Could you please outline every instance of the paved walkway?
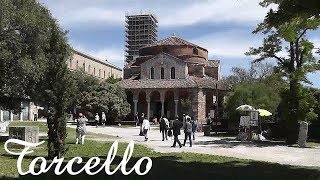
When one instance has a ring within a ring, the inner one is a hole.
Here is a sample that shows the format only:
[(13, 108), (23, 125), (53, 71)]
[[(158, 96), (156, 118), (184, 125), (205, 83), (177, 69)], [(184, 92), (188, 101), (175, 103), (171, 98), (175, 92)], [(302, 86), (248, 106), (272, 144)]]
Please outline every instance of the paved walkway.
[[(90, 132), (104, 134), (121, 137), (120, 141), (128, 142), (133, 139), (135, 143), (137, 143), (145, 145), (153, 149), (157, 152), (188, 152), (209, 154), (240, 158), (245, 159), (251, 159), (261, 161), (265, 161), (283, 164), (302, 166), (320, 166), (320, 147), (312, 148), (303, 148), (289, 147), (278, 144), (270, 143), (261, 143), (243, 142), (235, 141), (233, 137), (209, 137), (203, 136), (203, 133), (197, 133), (193, 147), (189, 147), (188, 140), (185, 147), (179, 148), (179, 145), (175, 148), (171, 148), (173, 141), (170, 140), (162, 142), (162, 137), (158, 129), (158, 128), (153, 127), (149, 134), (149, 141), (145, 142), (143, 136), (139, 136), (139, 127), (128, 127), (124, 128), (110, 127), (95, 127), (87, 126), (87, 131)], [(95, 139), (97, 140), (114, 141), (111, 139)], [(183, 131), (180, 140), (182, 143), (184, 136)], [(76, 126), (69, 126), (74, 128)]]

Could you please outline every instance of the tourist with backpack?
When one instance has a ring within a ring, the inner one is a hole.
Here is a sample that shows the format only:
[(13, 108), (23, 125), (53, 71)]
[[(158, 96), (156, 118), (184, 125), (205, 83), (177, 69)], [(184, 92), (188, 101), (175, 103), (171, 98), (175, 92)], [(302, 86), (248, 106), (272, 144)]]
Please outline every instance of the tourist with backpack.
[(190, 143), (190, 147), (192, 147), (192, 138), (191, 140), (192, 128), (191, 119), (189, 116), (186, 120), (186, 122), (184, 128), (185, 137), (183, 146), (185, 146), (187, 139), (189, 139)]

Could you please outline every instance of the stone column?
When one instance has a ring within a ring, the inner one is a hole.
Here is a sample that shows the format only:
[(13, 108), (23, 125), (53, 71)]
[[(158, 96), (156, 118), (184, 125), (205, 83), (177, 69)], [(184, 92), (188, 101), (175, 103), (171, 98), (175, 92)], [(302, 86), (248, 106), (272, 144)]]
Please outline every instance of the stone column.
[(164, 100), (161, 100), (161, 106), (162, 104), (161, 112), (161, 116), (165, 115), (164, 114)]
[(0, 110), (0, 121), (3, 122), (3, 110)]
[(147, 119), (150, 120), (150, 103), (151, 99), (150, 94), (151, 96), (151, 91), (146, 91), (146, 95), (147, 107)]
[(205, 124), (206, 122), (206, 96), (202, 89), (195, 89), (195, 91), (193, 93), (194, 97), (193, 100), (192, 105), (193, 113), (194, 111), (196, 117), (197, 117), (199, 122)]
[(134, 104), (134, 115), (136, 115), (137, 111), (137, 106), (138, 100), (133, 100)]
[(179, 100), (174, 100), (175, 104), (175, 119), (178, 115), (178, 106)]
[(33, 104), (31, 101), (29, 104), (28, 112), (29, 110), (28, 114), (28, 118), (29, 120), (33, 120)]
[(147, 119), (150, 120), (150, 99), (148, 99), (147, 102)]
[[(20, 121), (23, 121), (23, 109), (22, 110), (20, 113), (20, 117), (19, 115)], [(23, 103), (21, 101), (21, 107), (23, 108), (23, 107)]]
[(13, 121), (13, 114), (11, 110), (9, 113), (10, 121)]
[(20, 112), (20, 117), (19, 115), (20, 121), (23, 121), (23, 112)]

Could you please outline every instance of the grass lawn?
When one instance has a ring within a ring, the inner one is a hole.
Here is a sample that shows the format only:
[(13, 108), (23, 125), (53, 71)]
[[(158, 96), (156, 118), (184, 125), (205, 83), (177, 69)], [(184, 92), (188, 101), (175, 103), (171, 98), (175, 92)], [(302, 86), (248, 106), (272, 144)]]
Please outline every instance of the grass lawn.
[[(100, 172), (97, 176), (93, 177), (83, 174), (71, 177), (65, 174), (58, 177), (53, 174), (53, 171), (37, 177), (25, 176), (19, 178), (26, 179), (53, 179), (57, 178), (62, 179), (200, 179), (243, 179), (247, 178), (252, 179), (299, 179), (320, 179), (320, 167), (316, 168), (300, 167), (288, 166), (270, 163), (248, 160), (218, 156), (190, 153), (158, 153), (142, 145), (135, 145), (133, 156), (128, 164), (128, 168), (132, 167), (139, 158), (147, 156), (152, 158), (153, 164), (152, 168), (146, 176), (139, 177), (133, 173), (128, 176), (122, 176), (120, 172), (111, 177), (106, 175), (104, 171)], [(68, 149), (65, 156), (66, 159), (70, 159), (76, 156), (80, 156), (87, 160), (91, 157), (97, 156), (104, 160), (112, 142), (99, 142), (87, 140), (84, 145), (75, 145), (73, 135), (74, 129), (68, 129), (69, 136), (66, 141)], [(2, 147), (0, 153), (0, 175), (6, 179), (19, 177), (16, 167), (17, 157), (7, 154)], [(23, 168), (27, 168), (32, 159), (38, 156), (46, 156), (46, 145), (44, 144), (39, 148), (35, 149), (35, 152), (24, 158)], [(127, 144), (125, 143), (119, 143), (118, 155), (115, 160), (114, 165), (118, 164), (122, 159), (121, 155), (123, 154)], [(77, 169), (81, 168), (84, 164), (73, 166)], [(5, 143), (0, 143), (3, 147)]]

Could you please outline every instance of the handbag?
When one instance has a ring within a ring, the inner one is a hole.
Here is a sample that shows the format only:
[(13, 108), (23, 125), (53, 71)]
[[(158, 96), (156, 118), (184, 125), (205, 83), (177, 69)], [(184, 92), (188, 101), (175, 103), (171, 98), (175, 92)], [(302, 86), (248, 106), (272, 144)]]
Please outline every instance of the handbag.
[(172, 135), (172, 130), (170, 128), (168, 131), (168, 136), (171, 137)]

